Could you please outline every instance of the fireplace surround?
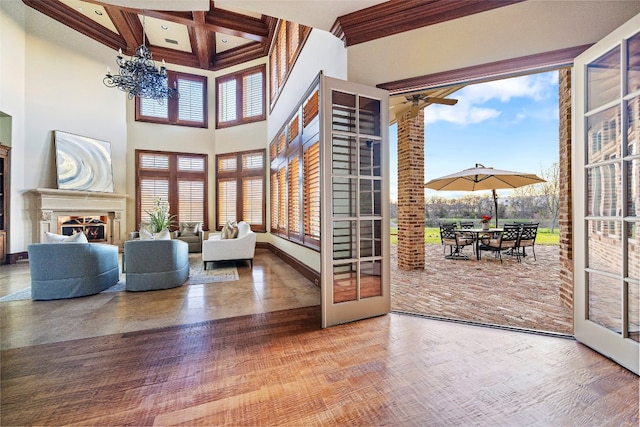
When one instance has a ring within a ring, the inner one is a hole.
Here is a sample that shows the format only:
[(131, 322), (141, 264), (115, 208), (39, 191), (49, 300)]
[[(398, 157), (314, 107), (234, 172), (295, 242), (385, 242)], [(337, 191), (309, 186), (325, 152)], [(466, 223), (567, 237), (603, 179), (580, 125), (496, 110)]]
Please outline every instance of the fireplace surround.
[(92, 227), (91, 221), (96, 217), (101, 218), (105, 226), (99, 239), (93, 241), (116, 245), (122, 248), (125, 238), (126, 224), (126, 194), (91, 192), (81, 191), (38, 188), (31, 191), (36, 196), (36, 211), (37, 225), (36, 236), (37, 242), (42, 242), (45, 231), (60, 234), (67, 234), (70, 230), (61, 224), (72, 218), (83, 218), (82, 224), (75, 227), (76, 231), (81, 227)]

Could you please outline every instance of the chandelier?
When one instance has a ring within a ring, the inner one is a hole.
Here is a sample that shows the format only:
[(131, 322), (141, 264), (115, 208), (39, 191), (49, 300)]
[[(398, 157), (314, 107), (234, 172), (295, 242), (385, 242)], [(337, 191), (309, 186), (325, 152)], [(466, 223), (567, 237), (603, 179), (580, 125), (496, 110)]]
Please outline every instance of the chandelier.
[(116, 59), (119, 69), (119, 74), (111, 74), (111, 70), (107, 66), (107, 73), (103, 80), (104, 84), (108, 87), (115, 87), (127, 93), (129, 100), (135, 97), (155, 99), (161, 104), (165, 98), (178, 98), (179, 94), (174, 83), (174, 88), (168, 87), (167, 71), (163, 60), (162, 65), (158, 70), (152, 58), (152, 54), (145, 44), (144, 19), (143, 14), (143, 44), (137, 47), (133, 56), (128, 60), (122, 56), (122, 49), (119, 49), (119, 53)]

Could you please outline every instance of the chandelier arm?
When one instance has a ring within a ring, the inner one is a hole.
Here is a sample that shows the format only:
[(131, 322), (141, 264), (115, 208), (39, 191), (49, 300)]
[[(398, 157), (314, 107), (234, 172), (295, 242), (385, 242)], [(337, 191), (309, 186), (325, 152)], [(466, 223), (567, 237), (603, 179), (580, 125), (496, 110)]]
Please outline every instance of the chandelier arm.
[(104, 85), (111, 88), (116, 88), (127, 93), (128, 100), (135, 97), (155, 99), (162, 104), (166, 98), (179, 98), (179, 93), (174, 82), (174, 88), (169, 88), (168, 81), (167, 72), (164, 61), (158, 70), (152, 58), (152, 54), (146, 46), (145, 14), (143, 9), (143, 43), (135, 49), (134, 53), (129, 60), (123, 58), (121, 48), (116, 58), (116, 62), (119, 68), (119, 74), (111, 74), (110, 68), (107, 68), (107, 73), (103, 80)]

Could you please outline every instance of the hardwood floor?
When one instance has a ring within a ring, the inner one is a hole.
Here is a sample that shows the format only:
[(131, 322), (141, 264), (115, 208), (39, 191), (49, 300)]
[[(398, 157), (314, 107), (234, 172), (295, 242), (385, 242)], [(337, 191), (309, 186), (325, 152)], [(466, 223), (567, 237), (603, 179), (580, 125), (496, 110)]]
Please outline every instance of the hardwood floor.
[(394, 314), (320, 330), (320, 307), (316, 306), (247, 316), (11, 349), (2, 352), (2, 425), (421, 425), (480, 425), (503, 426), (541, 425), (638, 426), (638, 377), (572, 340), (505, 331), (424, 319), (419, 317)]
[[(608, 426), (638, 426), (638, 377), (572, 339), (535, 335), (426, 319), (397, 313), (321, 330), (318, 289), (278, 258), (266, 251), (258, 251), (254, 268), (239, 266), (240, 281), (206, 286), (195, 285), (154, 293), (122, 293), (48, 302), (20, 301), (0, 303), (0, 425), (367, 425)], [(29, 281), (25, 266), (0, 267), (0, 291), (12, 292)]]

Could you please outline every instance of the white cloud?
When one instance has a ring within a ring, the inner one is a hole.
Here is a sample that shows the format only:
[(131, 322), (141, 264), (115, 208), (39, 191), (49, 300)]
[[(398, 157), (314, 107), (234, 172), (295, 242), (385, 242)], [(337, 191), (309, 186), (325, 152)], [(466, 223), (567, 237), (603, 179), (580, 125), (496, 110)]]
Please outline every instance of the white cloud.
[(425, 109), (425, 125), (436, 122), (441, 120), (462, 125), (479, 123), (486, 120), (498, 117), (502, 113), (496, 109), (476, 107), (468, 103), (460, 102), (455, 107), (440, 105), (433, 105)]
[[(556, 88), (558, 79), (558, 73), (553, 72), (531, 75), (471, 85), (455, 93), (450, 97), (458, 99), (458, 103), (454, 106), (432, 105), (425, 109), (425, 124), (433, 123), (441, 120), (462, 125), (479, 123), (483, 121), (495, 118), (501, 115), (501, 111), (494, 108), (481, 107), (486, 103), (493, 100), (497, 100), (503, 103), (509, 102), (512, 98), (521, 97), (531, 98), (535, 101), (540, 101), (551, 96), (557, 96)], [(521, 112), (517, 117), (517, 121), (523, 120), (528, 114)]]

